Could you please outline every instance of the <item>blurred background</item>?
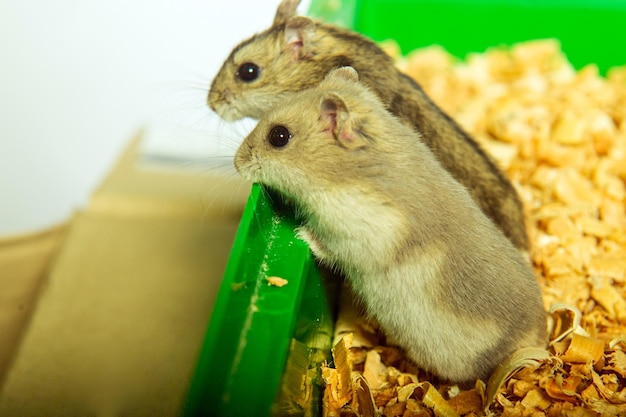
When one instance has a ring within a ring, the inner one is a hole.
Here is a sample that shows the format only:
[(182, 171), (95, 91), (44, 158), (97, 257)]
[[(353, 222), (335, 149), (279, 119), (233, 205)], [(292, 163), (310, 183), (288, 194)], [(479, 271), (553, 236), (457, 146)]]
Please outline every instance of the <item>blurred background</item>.
[[(170, 156), (182, 166), (198, 166), (197, 161), (211, 162), (216, 155), (233, 155), (237, 143), (254, 124), (250, 119), (234, 126), (220, 120), (204, 105), (208, 85), (233, 47), (245, 38), (268, 27), (271, 23), (279, 0), (51, 0), (2, 0), (0, 8), (0, 237), (38, 230), (63, 221), (86, 204), (91, 193), (111, 168), (122, 150), (140, 130), (146, 135), (143, 146), (145, 155), (165, 159)], [(303, 0), (297, 10), (305, 14), (311, 1)]]

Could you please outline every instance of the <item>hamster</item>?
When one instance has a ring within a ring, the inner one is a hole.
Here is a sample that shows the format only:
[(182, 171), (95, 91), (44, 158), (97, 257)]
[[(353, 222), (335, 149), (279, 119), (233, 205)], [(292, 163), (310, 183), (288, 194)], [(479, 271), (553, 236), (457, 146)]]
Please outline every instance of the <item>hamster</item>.
[(514, 187), (480, 146), (447, 115), (435, 105), (416, 82), (397, 69), (393, 60), (375, 43), (356, 33), (329, 25), (321, 24), (303, 16), (294, 16), (299, 1), (285, 0), (279, 6), (273, 26), (236, 46), (212, 82), (207, 100), (210, 107), (226, 120), (235, 120), (247, 116), (259, 119), (272, 104), (282, 102), (295, 92), (317, 85), (331, 69), (343, 66), (351, 66), (357, 70), (363, 83), (379, 96), (387, 109), (405, 123), (422, 134), (422, 140), (435, 154), (443, 166), (458, 181), (466, 187), (479, 206), (505, 234), (521, 252), (528, 252), (529, 246), (522, 204)]
[(355, 70), (348, 67), (334, 70), (317, 86), (286, 98), (267, 112), (241, 144), (235, 156), (235, 167), (243, 177), (276, 190), (295, 206), (302, 222), (297, 236), (308, 243), (317, 260), (343, 273), (368, 315), (420, 367), (448, 380), (461, 383), (481, 379), (486, 380), (497, 365), (519, 347), (546, 345), (546, 319), (539, 286), (530, 267), (521, 254), (477, 206), (465, 187), (461, 186), (441, 165), (417, 133), (386, 110), (380, 99), (360, 81)]

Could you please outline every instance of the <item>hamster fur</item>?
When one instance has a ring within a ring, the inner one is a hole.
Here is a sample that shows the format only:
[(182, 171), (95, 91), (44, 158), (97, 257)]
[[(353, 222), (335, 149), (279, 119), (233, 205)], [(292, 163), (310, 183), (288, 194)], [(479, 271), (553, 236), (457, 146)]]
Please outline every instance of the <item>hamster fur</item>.
[(294, 203), (303, 223), (298, 233), (322, 262), (343, 272), (366, 311), (418, 366), (448, 380), (462, 382), (488, 378), (493, 369), (513, 351), (525, 346), (544, 346), (546, 342), (546, 320), (539, 287), (533, 272), (520, 253), (479, 209), (465, 188), (451, 177), (416, 133), (387, 111), (375, 94), (358, 81), (357, 73), (351, 68), (342, 68), (331, 72), (319, 86), (291, 96), (265, 114), (238, 148), (234, 166), (243, 177), (277, 190)]
[[(299, 1), (285, 0), (279, 6), (273, 26), (236, 46), (212, 82), (208, 97), (208, 105), (226, 120), (235, 120), (247, 116), (258, 119), (275, 103), (281, 102), (295, 92), (317, 85), (331, 69), (343, 66), (352, 66), (357, 70), (362, 81), (377, 94), (390, 112), (422, 134), (423, 140), (435, 154), (445, 168), (455, 179), (468, 188), (478, 205), (522, 252), (528, 252), (529, 246), (522, 204), (515, 189), (497, 166), (472, 138), (430, 100), (417, 83), (397, 69), (393, 60), (375, 43), (356, 33), (330, 25), (322, 24), (303, 16), (294, 16)], [(243, 81), (240, 74), (247, 71), (248, 76), (251, 80)], [(252, 62), (256, 67), (241, 67)]]

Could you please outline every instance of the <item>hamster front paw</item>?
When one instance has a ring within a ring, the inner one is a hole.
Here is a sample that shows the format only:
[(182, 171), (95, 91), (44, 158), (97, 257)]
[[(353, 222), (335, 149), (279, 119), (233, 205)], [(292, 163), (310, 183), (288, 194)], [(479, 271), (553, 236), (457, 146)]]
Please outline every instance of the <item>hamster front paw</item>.
[(329, 257), (319, 241), (312, 233), (309, 229), (304, 226), (296, 228), (296, 237), (301, 240), (307, 243), (311, 251), (316, 258), (323, 260)]

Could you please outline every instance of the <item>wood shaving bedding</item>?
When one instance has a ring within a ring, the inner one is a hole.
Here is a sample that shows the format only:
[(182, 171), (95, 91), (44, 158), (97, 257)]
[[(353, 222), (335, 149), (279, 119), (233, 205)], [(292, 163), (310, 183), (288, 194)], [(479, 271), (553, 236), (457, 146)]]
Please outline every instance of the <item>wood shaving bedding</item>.
[(505, 417), (546, 416), (626, 416), (626, 67), (614, 68), (603, 78), (593, 63), (578, 71), (572, 68), (555, 40), (538, 40), (470, 55), (460, 63), (440, 47), (429, 47), (401, 57), (394, 43), (383, 44), (403, 71), (417, 80), (430, 97), (490, 152), (517, 188), (526, 208), (527, 227), (532, 244), (531, 257), (549, 317), (551, 336), (547, 351), (520, 352), (497, 371), (489, 382), (478, 381), (474, 387), (449, 386), (416, 368), (398, 349), (386, 345), (362, 322), (344, 320), (333, 352), (334, 362), (324, 368), (324, 416), (400, 416), (407, 417), (500, 415)]

